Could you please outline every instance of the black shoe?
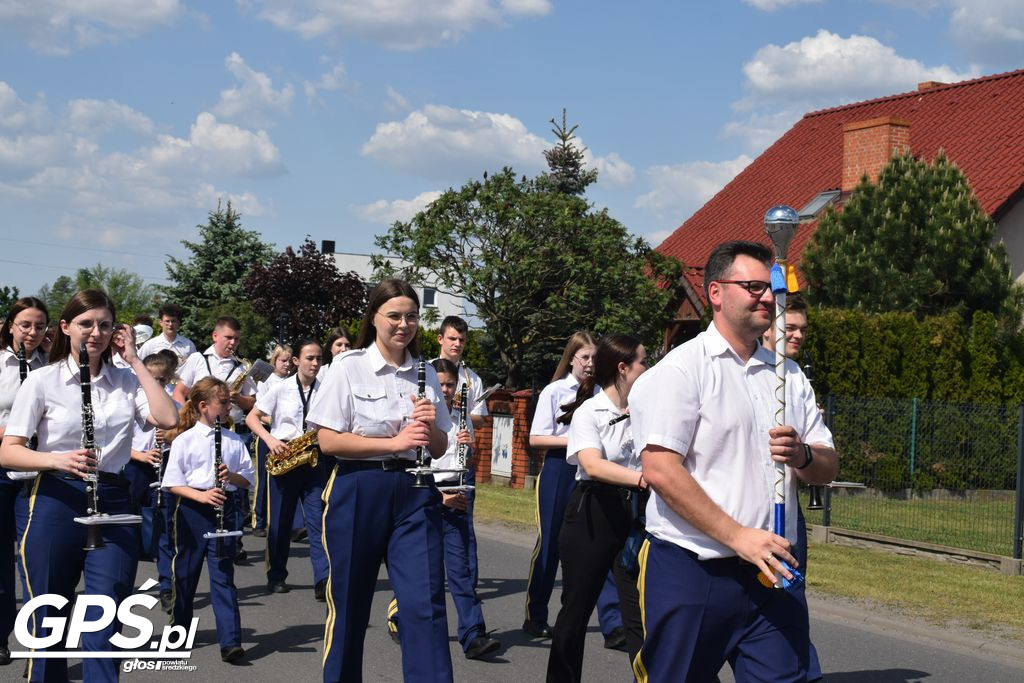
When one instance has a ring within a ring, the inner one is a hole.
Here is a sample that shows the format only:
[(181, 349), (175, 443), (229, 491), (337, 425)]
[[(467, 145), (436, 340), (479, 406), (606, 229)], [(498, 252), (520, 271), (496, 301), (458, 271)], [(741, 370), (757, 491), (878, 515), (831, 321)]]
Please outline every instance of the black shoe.
[(0, 646), (0, 666), (4, 666), (9, 665), (12, 661), (10, 654), (10, 648), (6, 645), (2, 645), (4, 646)]
[(314, 592), (315, 600), (319, 602), (326, 602), (327, 578), (317, 583), (314, 588)]
[(172, 612), (174, 605), (174, 599), (172, 591), (168, 590), (160, 590), (160, 603), (163, 610), (167, 613)]
[(235, 565), (242, 565), (246, 563), (247, 557), (247, 551), (243, 548), (240, 547), (236, 555), (233, 560)]
[(268, 592), (273, 593), (286, 593), (290, 592), (290, 589), (284, 581), (270, 581), (267, 585)]
[(294, 542), (299, 542), (308, 538), (307, 530), (303, 527), (300, 528), (292, 530), (291, 535), (291, 540)]
[(500, 648), (500, 643), (497, 639), (485, 634), (477, 637), (471, 642), (465, 652), (466, 659), (478, 659), (495, 651)]
[(626, 651), (626, 635), (623, 627), (617, 627), (604, 637), (604, 647), (607, 649), (612, 649)]
[(523, 622), (522, 629), (525, 632), (529, 635), (536, 638), (550, 638), (552, 635), (552, 631), (550, 626), (544, 622), (528, 619)]
[(230, 646), (232, 647), (221, 648), (221, 656), (223, 662), (230, 663), (234, 663), (240, 660), (244, 656), (245, 652), (241, 646)]
[(257, 528), (252, 530), (252, 536), (262, 538), (267, 536), (267, 532), (265, 528)]
[(401, 641), (400, 642), (399, 628), (397, 618), (389, 618), (387, 621), (387, 629), (390, 637), (393, 642), (400, 645)]

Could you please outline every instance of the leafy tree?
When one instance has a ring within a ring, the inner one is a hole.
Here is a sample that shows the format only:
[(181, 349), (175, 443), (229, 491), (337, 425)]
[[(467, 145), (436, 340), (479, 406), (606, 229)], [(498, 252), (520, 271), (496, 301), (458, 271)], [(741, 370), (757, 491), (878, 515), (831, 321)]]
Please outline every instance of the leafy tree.
[[(496, 374), (506, 386), (520, 387), (547, 381), (568, 336), (577, 329), (601, 334), (620, 330), (640, 335), (652, 348), (662, 327), (671, 317), (679, 274), (679, 264), (656, 253), (644, 240), (631, 236), (625, 227), (602, 210), (594, 210), (581, 195), (597, 175), (582, 168), (581, 159), (568, 151), (574, 129), (562, 125), (559, 144), (547, 155), (551, 172), (534, 179), (521, 178), (509, 167), (480, 181), (470, 180), (458, 190), (450, 189), (409, 222), (396, 222), (386, 235), (377, 237), (376, 246), (408, 263), (402, 274), (413, 281), (432, 280), (439, 291), (462, 296), (472, 303), (487, 332), (480, 340)], [(382, 276), (391, 270), (383, 257), (374, 258), (374, 266)]]
[[(166, 299), (182, 307), (185, 313), (180, 332), (196, 341), (207, 338), (211, 330), (196, 314), (227, 302), (243, 301), (248, 297), (243, 284), (252, 268), (267, 264), (273, 256), (273, 247), (262, 242), (258, 232), (245, 230), (241, 225), (241, 215), (228, 204), (225, 210), (219, 204), (216, 210), (210, 212), (207, 225), (198, 225), (200, 242), (181, 241), (192, 254), (187, 262), (170, 256), (166, 269), (172, 285), (161, 288)], [(228, 311), (227, 315), (236, 315)]]
[(876, 185), (864, 177), (839, 212), (831, 210), (826, 213), (803, 253), (802, 267), (808, 281), (808, 297), (814, 305), (860, 309), (868, 312), (905, 311), (921, 317), (956, 310), (969, 317), (976, 310), (988, 310), (1016, 325), (1020, 318), (1021, 289), (1012, 282), (1006, 249), (1001, 242), (995, 242), (996, 226), (981, 208), (963, 173), (940, 152), (932, 165), (908, 155), (895, 156), (882, 171)]
[(44, 285), (40, 290), (38, 296), (46, 305), (51, 315), (55, 320), (59, 316), (66, 302), (78, 291), (85, 289), (98, 289), (103, 291), (114, 301), (120, 321), (129, 321), (137, 315), (151, 315), (157, 307), (155, 302), (158, 291), (156, 286), (145, 282), (141, 276), (126, 270), (106, 267), (98, 263), (95, 267), (78, 269), (74, 277), (59, 276), (52, 285)]
[(10, 309), (20, 296), (19, 289), (16, 287), (4, 286), (0, 288), (0, 318), (3, 318), (7, 316)]
[(343, 273), (339, 271), (334, 257), (320, 252), (308, 235), (297, 253), (290, 246), (266, 265), (254, 266), (244, 284), (254, 310), (275, 324), (281, 312), (288, 314), (288, 322), (284, 334), (287, 340), (308, 336), (322, 339), (325, 332), (343, 320), (359, 317), (366, 306), (366, 290), (360, 278), (353, 272)]

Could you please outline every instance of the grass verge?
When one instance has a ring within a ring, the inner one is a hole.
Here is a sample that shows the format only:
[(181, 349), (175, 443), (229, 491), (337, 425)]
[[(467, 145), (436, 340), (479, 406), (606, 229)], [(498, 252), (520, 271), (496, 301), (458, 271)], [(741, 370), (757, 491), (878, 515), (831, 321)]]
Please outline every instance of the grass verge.
[[(835, 596), (869, 605), (875, 604), (937, 624), (987, 631), (1004, 638), (1024, 640), (1024, 613), (1016, 607), (1024, 603), (1024, 577), (1006, 576), (993, 571), (886, 552), (831, 544), (811, 544), (809, 551), (808, 585), (818, 594)], [(474, 515), (481, 521), (502, 523), (520, 530), (535, 530), (535, 492), (485, 484), (477, 485)]]

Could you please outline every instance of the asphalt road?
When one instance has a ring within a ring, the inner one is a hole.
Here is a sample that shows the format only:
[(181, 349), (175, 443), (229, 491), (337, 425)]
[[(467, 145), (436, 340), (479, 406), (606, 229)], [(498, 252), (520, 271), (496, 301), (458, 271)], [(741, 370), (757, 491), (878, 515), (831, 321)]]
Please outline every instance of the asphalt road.
[[(950, 631), (820, 598), (812, 598), (812, 636), (820, 654), (827, 681), (842, 683), (875, 683), (993, 681), (1024, 681), (1024, 656), (1007, 647), (990, 646), (991, 639), (968, 632)], [(198, 632), (189, 665), (196, 666), (194, 671), (136, 671), (122, 674), (121, 681), (212, 681), (243, 679), (250, 682), (319, 681), (325, 607), (314, 601), (307, 545), (297, 544), (290, 564), (292, 593), (266, 595), (262, 559), (237, 568), (245, 658), (237, 667), (221, 663), (205, 576), (197, 600)], [(467, 661), (453, 635), (450, 647), (456, 681), (485, 681), (517, 683), (543, 680), (548, 650), (546, 641), (533, 640), (521, 633), (526, 572), (533, 539), (499, 526), (478, 527), (481, 569), (480, 591), (488, 624), (503, 647), (488, 661)], [(402, 681), (400, 651), (386, 634), (385, 605), (390, 596), (386, 575), (381, 571), (365, 646), (364, 681)], [(585, 682), (631, 681), (626, 654), (605, 649), (595, 618), (587, 639)], [(22, 665), (18, 662), (0, 669), (0, 680), (21, 681)], [(154, 573), (152, 564), (140, 564), (137, 586)], [(158, 607), (150, 617), (159, 630), (166, 621)], [(81, 667), (76, 662), (71, 669), (72, 680), (81, 680)], [(449, 600), (450, 633), (455, 634), (454, 610)], [(246, 546), (251, 552), (261, 540), (246, 536)], [(551, 603), (553, 620), (559, 603), (557, 587)], [(733, 681), (727, 666), (721, 681)]]

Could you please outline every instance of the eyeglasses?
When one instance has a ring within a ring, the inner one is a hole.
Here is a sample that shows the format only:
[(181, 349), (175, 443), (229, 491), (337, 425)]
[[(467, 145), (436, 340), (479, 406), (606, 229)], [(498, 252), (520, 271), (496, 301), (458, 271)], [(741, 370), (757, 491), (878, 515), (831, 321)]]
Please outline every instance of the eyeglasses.
[(587, 363), (592, 361), (594, 357), (594, 354), (574, 354), (574, 359), (578, 360), (582, 363)]
[(418, 324), (420, 317), (417, 312), (412, 312), (404, 314), (392, 311), (387, 313), (378, 313), (384, 317), (393, 325), (399, 325), (403, 320), (408, 324)]
[(46, 324), (35, 324), (25, 321), (14, 323), (23, 333), (28, 333), (33, 330), (38, 333), (47, 331), (48, 325)]
[(756, 280), (715, 280), (721, 284), (734, 284), (743, 288), (752, 295), (758, 297), (762, 296), (771, 286), (771, 282)]
[(95, 326), (98, 327), (101, 334), (109, 334), (113, 331), (114, 325), (112, 321), (106, 321), (96, 324), (90, 320), (80, 322), (74, 320), (74, 324), (78, 327), (80, 331), (86, 334), (91, 334)]

